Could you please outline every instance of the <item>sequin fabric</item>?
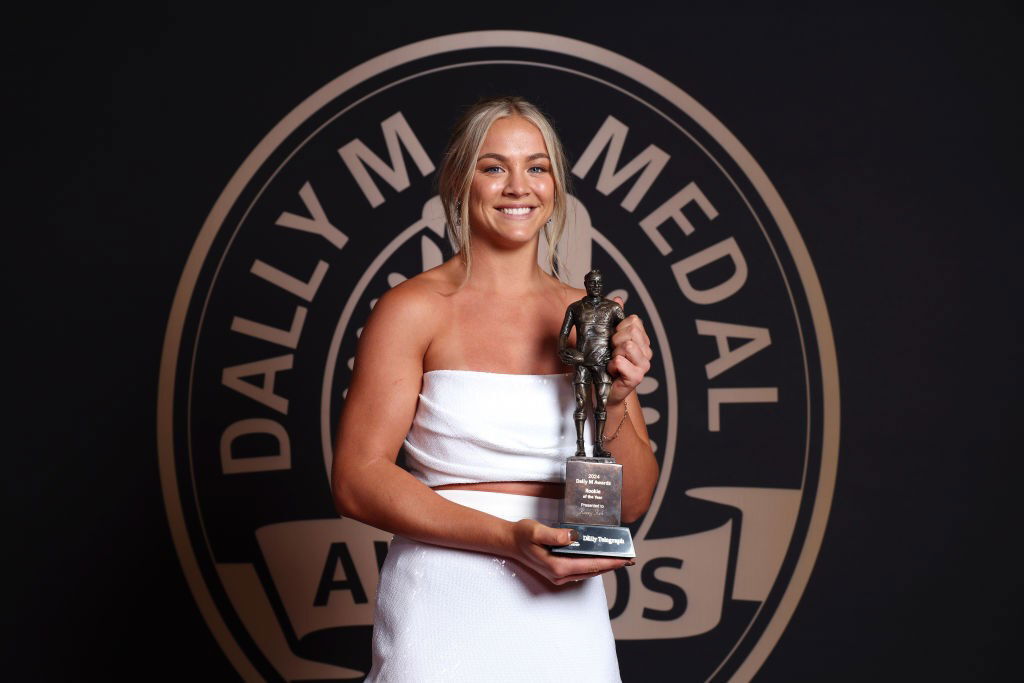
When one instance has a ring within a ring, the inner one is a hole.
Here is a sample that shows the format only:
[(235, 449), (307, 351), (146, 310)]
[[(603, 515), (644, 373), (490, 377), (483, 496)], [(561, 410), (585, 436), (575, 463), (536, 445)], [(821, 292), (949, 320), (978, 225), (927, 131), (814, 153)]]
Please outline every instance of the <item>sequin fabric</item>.
[[(612, 683), (620, 681), (615, 644), (608, 617), (606, 594), (600, 577), (557, 587), (511, 560), (486, 554), (446, 548), (395, 537), (384, 565), (377, 600), (373, 641), (373, 668), (366, 680), (372, 682), (564, 682)], [(477, 491), (453, 490), (438, 492), (451, 500), (512, 521), (524, 518), (554, 521), (558, 500)]]

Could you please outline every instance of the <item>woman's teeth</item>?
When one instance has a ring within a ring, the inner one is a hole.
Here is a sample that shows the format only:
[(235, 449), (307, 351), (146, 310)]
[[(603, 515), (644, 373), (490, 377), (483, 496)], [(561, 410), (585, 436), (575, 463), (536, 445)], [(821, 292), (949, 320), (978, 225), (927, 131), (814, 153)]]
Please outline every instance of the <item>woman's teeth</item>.
[(516, 208), (504, 208), (500, 209), (502, 213), (510, 215), (525, 215), (529, 213), (532, 209), (531, 207), (518, 207)]

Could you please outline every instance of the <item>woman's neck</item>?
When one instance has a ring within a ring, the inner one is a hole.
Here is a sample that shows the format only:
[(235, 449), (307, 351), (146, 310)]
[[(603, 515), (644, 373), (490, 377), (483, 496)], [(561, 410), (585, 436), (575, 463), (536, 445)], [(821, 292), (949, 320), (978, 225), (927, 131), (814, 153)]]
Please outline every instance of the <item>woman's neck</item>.
[(473, 246), (470, 280), (466, 285), (472, 289), (483, 292), (525, 292), (546, 285), (549, 279), (537, 264), (538, 245), (535, 241), (516, 250), (496, 249), (490, 245), (478, 244)]

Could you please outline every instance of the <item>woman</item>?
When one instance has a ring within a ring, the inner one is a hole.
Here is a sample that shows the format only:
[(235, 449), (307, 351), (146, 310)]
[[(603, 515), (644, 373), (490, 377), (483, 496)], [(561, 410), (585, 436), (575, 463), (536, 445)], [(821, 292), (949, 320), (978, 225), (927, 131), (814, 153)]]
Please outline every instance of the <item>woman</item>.
[[(558, 357), (558, 334), (567, 306), (585, 295), (544, 272), (536, 263), (540, 238), (547, 239), (552, 256), (567, 219), (567, 168), (561, 146), (546, 118), (528, 101), (505, 97), (478, 102), (457, 123), (439, 174), (440, 194), (457, 249), (456, 257), (393, 288), (378, 301), (361, 335), (353, 375), (340, 424), (332, 480), (340, 513), (396, 534), (382, 572), (374, 631), (374, 666), (367, 680), (620, 680), (600, 574), (627, 565), (626, 559), (555, 557), (547, 548), (571, 543), (570, 532), (538, 521), (556, 522), (563, 491), (561, 465), (575, 451), (572, 386)], [(634, 390), (650, 366), (651, 346), (639, 318), (630, 315), (615, 328), (609, 372), (616, 378), (607, 401), (607, 440), (624, 469), (623, 520), (633, 521), (646, 512), (658, 473)], [(404, 445), (412, 473), (394, 462)]]

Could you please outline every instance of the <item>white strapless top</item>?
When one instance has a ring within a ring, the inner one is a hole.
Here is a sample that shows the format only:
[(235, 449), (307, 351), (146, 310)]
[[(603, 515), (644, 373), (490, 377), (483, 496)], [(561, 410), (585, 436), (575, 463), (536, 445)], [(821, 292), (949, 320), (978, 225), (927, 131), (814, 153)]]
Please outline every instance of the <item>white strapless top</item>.
[[(404, 444), (406, 463), (413, 475), (430, 487), (447, 484), (512, 481), (564, 482), (564, 461), (575, 454), (576, 438), (573, 414), (576, 407), (571, 375), (518, 375), (456, 370), (433, 370), (425, 373), (414, 420)], [(593, 450), (589, 414), (584, 436), (588, 454)]]

